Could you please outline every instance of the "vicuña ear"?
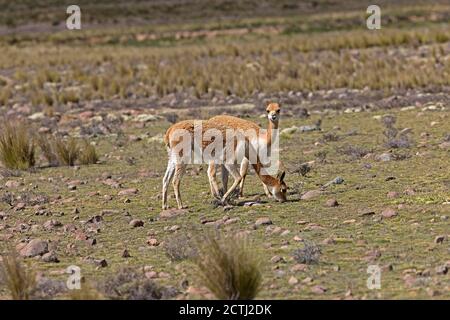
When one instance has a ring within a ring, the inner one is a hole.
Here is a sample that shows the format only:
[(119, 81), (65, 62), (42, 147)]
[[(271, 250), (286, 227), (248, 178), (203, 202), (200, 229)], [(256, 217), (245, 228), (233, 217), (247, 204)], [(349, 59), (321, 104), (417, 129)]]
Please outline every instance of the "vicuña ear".
[(281, 172), (277, 175), (277, 177), (281, 182), (284, 180), (285, 175), (285, 171), (283, 171)]

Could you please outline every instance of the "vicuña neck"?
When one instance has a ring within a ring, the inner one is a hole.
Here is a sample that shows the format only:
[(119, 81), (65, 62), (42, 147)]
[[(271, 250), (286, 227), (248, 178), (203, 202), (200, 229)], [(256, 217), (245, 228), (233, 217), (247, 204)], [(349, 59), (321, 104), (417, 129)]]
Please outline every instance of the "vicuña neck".
[(274, 186), (277, 184), (278, 180), (275, 178), (269, 175), (266, 175), (261, 173), (262, 165), (259, 161), (255, 164), (252, 164), (253, 167), (256, 173), (260, 179), (265, 185), (270, 186)]
[(275, 140), (278, 129), (278, 121), (276, 121), (274, 122), (269, 120), (268, 128), (266, 132), (266, 137), (267, 145), (269, 145), (270, 146), (273, 140), (274, 141)]

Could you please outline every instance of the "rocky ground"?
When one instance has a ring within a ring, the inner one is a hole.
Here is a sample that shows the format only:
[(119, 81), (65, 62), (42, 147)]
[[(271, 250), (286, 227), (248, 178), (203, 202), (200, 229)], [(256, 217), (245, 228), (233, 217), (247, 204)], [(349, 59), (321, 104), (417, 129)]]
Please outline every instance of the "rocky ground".
[[(24, 173), (0, 169), (0, 236), (2, 241), (14, 244), (21, 255), (32, 264), (41, 280), (42, 292), (63, 296), (66, 267), (70, 265), (80, 266), (84, 277), (96, 283), (110, 283), (132, 281), (113, 278), (124, 266), (134, 269), (136, 279), (145, 279), (164, 287), (163, 293), (152, 298), (195, 298), (209, 296), (199, 287), (190, 262), (183, 253), (188, 240), (207, 230), (219, 229), (227, 234), (246, 233), (264, 262), (264, 283), (259, 298), (449, 298), (449, 204), (449, 95), (439, 94), (393, 97), (380, 103), (380, 107), (311, 108), (313, 102), (360, 94), (353, 91), (317, 92), (298, 104), (289, 102), (295, 94), (285, 94), (282, 123), (281, 156), (288, 170), (286, 181), (290, 187), (289, 203), (280, 204), (266, 198), (254, 174), (248, 178), (246, 198), (227, 208), (215, 207), (211, 201), (204, 166), (190, 167), (182, 185), (182, 195), (189, 209), (160, 211), (161, 181), (166, 166), (166, 151), (160, 139), (172, 120), (193, 115), (191, 109), (180, 110), (128, 108), (75, 108), (62, 114), (28, 113), (26, 108), (10, 110), (28, 118), (39, 132), (57, 132), (90, 138), (95, 144), (101, 156), (98, 165), (49, 168), (43, 159), (39, 159), (37, 168)], [(262, 104), (249, 100), (210, 109), (215, 113), (226, 111), (265, 125), (265, 119), (258, 116)], [(382, 268), (382, 287), (379, 291), (366, 289), (367, 267), (374, 264)], [(386, 118), (394, 115), (398, 136), (386, 136)], [(402, 108), (395, 108), (397, 101), (406, 101)]]

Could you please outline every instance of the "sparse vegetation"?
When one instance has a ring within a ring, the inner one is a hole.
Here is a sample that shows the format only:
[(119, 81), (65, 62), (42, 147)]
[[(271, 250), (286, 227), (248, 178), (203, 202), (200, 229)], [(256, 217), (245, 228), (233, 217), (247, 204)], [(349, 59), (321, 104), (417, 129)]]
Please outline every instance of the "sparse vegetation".
[(103, 292), (106, 297), (110, 299), (144, 300), (154, 300), (167, 299), (172, 297), (176, 294), (176, 290), (162, 286), (151, 280), (145, 278), (144, 274), (138, 272), (130, 268), (123, 268), (100, 284), (100, 291)]
[(322, 252), (319, 246), (313, 242), (309, 241), (304, 241), (303, 244), (303, 248), (296, 249), (293, 253), (293, 257), (298, 263), (307, 264), (317, 264), (319, 261)]
[(218, 299), (230, 299), (234, 300), (239, 299), (243, 300), (254, 299), (260, 290), (262, 278), (260, 268), (260, 262), (254, 251), (249, 246), (248, 240), (245, 237), (237, 235), (228, 237), (222, 236), (207, 235), (200, 244), (198, 256), (195, 260), (200, 283), (210, 290)]
[(164, 249), (167, 256), (170, 260), (176, 262), (188, 259), (192, 259), (197, 255), (197, 251), (193, 243), (193, 239), (185, 234), (181, 233), (177, 233), (169, 238), (164, 242)]
[(385, 146), (389, 148), (410, 148), (413, 142), (410, 136), (410, 129), (399, 130), (395, 127), (396, 119), (393, 115), (387, 115), (382, 118), (382, 121), (385, 129), (383, 133), (385, 137), (386, 141), (385, 142)]
[(4, 123), (0, 131), (0, 161), (6, 168), (24, 170), (34, 166), (35, 162), (35, 148), (34, 143), (28, 131), (28, 129), (24, 123), (18, 122), (12, 124), (9, 120), (3, 119), (2, 122)]
[(360, 146), (350, 145), (345, 145), (344, 147), (340, 148), (340, 152), (341, 152), (352, 159), (353, 160), (361, 159), (362, 158), (371, 152), (372, 151)]

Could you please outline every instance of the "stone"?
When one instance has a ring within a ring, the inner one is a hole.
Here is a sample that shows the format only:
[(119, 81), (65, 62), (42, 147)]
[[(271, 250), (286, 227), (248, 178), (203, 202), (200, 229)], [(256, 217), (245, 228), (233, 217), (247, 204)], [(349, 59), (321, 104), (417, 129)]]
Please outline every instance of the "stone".
[(19, 252), (20, 255), (24, 257), (31, 257), (40, 256), (48, 252), (48, 244), (47, 242), (40, 239), (33, 239), (22, 248)]
[(159, 217), (162, 219), (168, 219), (177, 217), (184, 214), (188, 213), (188, 210), (184, 209), (168, 209), (160, 212)]
[(327, 290), (328, 289), (324, 287), (319, 285), (318, 285), (311, 287), (311, 291), (316, 294), (322, 294), (326, 292)]
[(119, 192), (118, 195), (119, 196), (125, 196), (134, 195), (138, 193), (138, 190), (134, 188), (129, 188), (131, 189), (126, 189)]
[(46, 253), (42, 256), (42, 260), (45, 262), (50, 263), (58, 263), (59, 261), (55, 252), (53, 251), (49, 251), (51, 252)]
[(135, 219), (131, 220), (129, 224), (130, 224), (131, 227), (135, 228), (139, 227), (143, 227), (144, 225), (144, 221), (143, 221), (139, 219)]
[(389, 153), (383, 153), (381, 154), (376, 156), (375, 159), (376, 160), (382, 162), (388, 162), (392, 160), (392, 155)]
[(48, 220), (43, 224), (43, 228), (46, 230), (52, 230), (57, 227), (61, 227), (62, 225), (62, 223), (56, 220)]
[(441, 265), (443, 266), (439, 266), (435, 268), (435, 270), (436, 274), (440, 275), (444, 275), (448, 273), (448, 269), (446, 265)]
[(292, 278), (291, 276), (288, 282), (290, 285), (295, 285), (299, 283), (297, 282), (299, 282), (297, 278), (292, 276)]
[(434, 242), (437, 244), (441, 244), (448, 238), (444, 235), (439, 235), (435, 237)]
[(328, 207), (337, 207), (339, 204), (337, 200), (333, 198), (332, 199), (328, 199), (325, 204)]
[(323, 193), (319, 190), (312, 190), (308, 191), (301, 196), (301, 200), (309, 200), (321, 195)]
[(394, 210), (390, 208), (386, 208), (388, 209), (383, 210), (381, 214), (383, 218), (390, 218), (396, 216), (397, 216), (397, 212)]
[(387, 193), (387, 197), (392, 199), (397, 198), (399, 197), (399, 193), (394, 191), (391, 191)]
[(127, 258), (131, 257), (131, 256), (128, 250), (126, 249), (125, 248), (122, 252), (121, 257), (123, 258)]
[(303, 272), (307, 270), (308, 268), (309, 267), (305, 264), (295, 264), (290, 270), (295, 273), (296, 272)]
[(277, 256), (274, 256), (269, 260), (273, 263), (277, 263), (284, 262), (284, 260), (281, 256), (275, 255)]
[(151, 246), (159, 246), (159, 244), (160, 244), (158, 240), (154, 238), (151, 238), (147, 240), (147, 244)]
[(17, 188), (21, 185), (20, 182), (12, 180), (8, 180), (5, 184), (5, 187), (9, 189), (13, 189)]
[(267, 217), (261, 217), (256, 220), (255, 225), (256, 227), (264, 225), (271, 225), (272, 223), (271, 219)]

